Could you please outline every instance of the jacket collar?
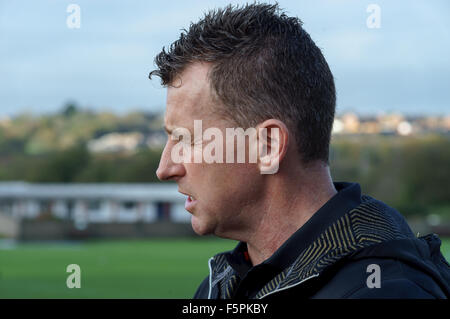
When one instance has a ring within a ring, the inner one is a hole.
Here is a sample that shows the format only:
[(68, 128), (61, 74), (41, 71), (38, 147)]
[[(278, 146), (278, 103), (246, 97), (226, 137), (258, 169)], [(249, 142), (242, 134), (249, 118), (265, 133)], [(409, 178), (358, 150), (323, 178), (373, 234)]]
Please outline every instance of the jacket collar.
[[(336, 220), (357, 206), (361, 204), (361, 188), (358, 183), (336, 182), (334, 183), (337, 193), (328, 201), (299, 229), (281, 246), (277, 249), (273, 255), (258, 266), (266, 268), (269, 272), (278, 273), (293, 263), (303, 250), (309, 246), (316, 238), (318, 234), (320, 234)], [(243, 242), (239, 242), (235, 249), (231, 252), (225, 253), (225, 257), (231, 267), (242, 277), (252, 266), (248, 258), (247, 245)]]
[(396, 239), (414, 237), (409, 227), (405, 228), (399, 213), (385, 204), (369, 196), (361, 195), (361, 190), (359, 185), (355, 183), (334, 183), (338, 193), (325, 204), (268, 259), (262, 263), (253, 267), (245, 258), (246, 244), (241, 242), (233, 251), (215, 255), (210, 261), (210, 288), (214, 296), (221, 298), (230, 298), (238, 285), (239, 278), (254, 272), (258, 275), (258, 282), (263, 284), (252, 296), (256, 298), (262, 298), (269, 295), (301, 284), (310, 279), (318, 277), (325, 269), (329, 269), (339, 261), (367, 247)]

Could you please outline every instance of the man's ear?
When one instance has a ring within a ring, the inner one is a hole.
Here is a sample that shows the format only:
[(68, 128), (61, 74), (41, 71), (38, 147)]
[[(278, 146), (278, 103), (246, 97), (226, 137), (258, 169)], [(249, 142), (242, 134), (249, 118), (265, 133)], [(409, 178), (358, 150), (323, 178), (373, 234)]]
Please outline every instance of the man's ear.
[(257, 125), (258, 139), (258, 167), (262, 175), (263, 174), (273, 174), (277, 173), (280, 164), (286, 155), (289, 141), (289, 131), (286, 125), (282, 121), (275, 119), (269, 119)]

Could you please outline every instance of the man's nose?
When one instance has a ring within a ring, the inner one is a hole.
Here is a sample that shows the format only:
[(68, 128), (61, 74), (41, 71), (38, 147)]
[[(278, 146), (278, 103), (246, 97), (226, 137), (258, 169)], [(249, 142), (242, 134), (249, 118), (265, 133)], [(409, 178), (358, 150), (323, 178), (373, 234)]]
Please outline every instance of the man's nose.
[(166, 144), (160, 160), (159, 166), (156, 172), (157, 177), (162, 181), (172, 180), (176, 180), (180, 178), (185, 175), (185, 168), (183, 163), (177, 163), (173, 162), (170, 156), (170, 151)]

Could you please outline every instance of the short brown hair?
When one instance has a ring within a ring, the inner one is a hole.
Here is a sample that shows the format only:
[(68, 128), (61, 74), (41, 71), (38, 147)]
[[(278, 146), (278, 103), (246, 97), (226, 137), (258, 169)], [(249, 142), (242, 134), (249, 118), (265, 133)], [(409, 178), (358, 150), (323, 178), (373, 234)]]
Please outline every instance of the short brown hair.
[(297, 17), (289, 17), (279, 9), (278, 4), (248, 4), (242, 7), (230, 5), (222, 9), (209, 11), (199, 22), (190, 24), (189, 30), (183, 30), (179, 39), (172, 43), (166, 52), (165, 47), (154, 59), (158, 69), (151, 72), (149, 76), (156, 75), (160, 77), (164, 86), (170, 85), (188, 64), (195, 62), (211, 62), (213, 66), (209, 75), (212, 90), (225, 107), (223, 113), (242, 127), (250, 127), (270, 118), (276, 118), (283, 121), (293, 130), (302, 161), (306, 163), (315, 160), (321, 160), (328, 164), (330, 138), (334, 118), (336, 97), (333, 77), (328, 65), (320, 50), (302, 27), (302, 23)]

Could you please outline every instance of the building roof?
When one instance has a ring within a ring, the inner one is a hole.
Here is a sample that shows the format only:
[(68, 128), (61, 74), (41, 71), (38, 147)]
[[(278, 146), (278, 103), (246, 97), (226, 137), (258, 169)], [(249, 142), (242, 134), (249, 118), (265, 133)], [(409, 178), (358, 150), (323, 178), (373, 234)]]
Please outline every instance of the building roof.
[(124, 200), (147, 201), (157, 201), (184, 202), (186, 197), (178, 192), (178, 188), (176, 184), (148, 183), (144, 184), (126, 183), (73, 183), (67, 184), (45, 183), (7, 182), (0, 182), (0, 199), (19, 199), (23, 198), (40, 199), (107, 199)]

